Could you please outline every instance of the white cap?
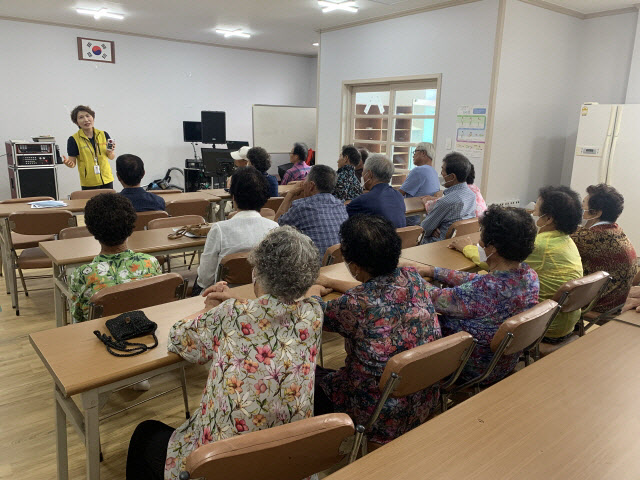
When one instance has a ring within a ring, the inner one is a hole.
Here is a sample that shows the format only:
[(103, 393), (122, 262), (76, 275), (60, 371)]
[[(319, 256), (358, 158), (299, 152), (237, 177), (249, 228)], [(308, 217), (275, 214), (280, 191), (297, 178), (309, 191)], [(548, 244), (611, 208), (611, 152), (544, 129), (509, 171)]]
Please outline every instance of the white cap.
[(230, 153), (231, 157), (235, 160), (247, 160), (247, 154), (250, 149), (250, 147), (246, 146), (242, 146), (238, 151), (232, 152)]

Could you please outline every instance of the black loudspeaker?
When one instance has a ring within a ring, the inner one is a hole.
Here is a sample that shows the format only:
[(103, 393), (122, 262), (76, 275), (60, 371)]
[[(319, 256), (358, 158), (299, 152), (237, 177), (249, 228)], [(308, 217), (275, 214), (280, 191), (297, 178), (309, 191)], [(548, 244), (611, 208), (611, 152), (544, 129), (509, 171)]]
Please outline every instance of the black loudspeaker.
[[(10, 171), (10, 179), (13, 198), (21, 197), (20, 198), (36, 196), (49, 196), (58, 199), (56, 168), (25, 168)], [(16, 197), (13, 197), (15, 191)]]
[(217, 144), (226, 143), (226, 127), (225, 112), (213, 111), (201, 111), (202, 143), (209, 144)]

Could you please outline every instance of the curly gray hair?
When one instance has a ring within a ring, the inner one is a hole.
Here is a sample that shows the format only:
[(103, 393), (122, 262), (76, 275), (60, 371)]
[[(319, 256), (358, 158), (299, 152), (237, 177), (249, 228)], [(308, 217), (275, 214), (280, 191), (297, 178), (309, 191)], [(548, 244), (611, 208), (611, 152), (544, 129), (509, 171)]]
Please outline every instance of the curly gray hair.
[(271, 230), (265, 237), (250, 253), (248, 259), (250, 263), (254, 268), (256, 280), (264, 291), (276, 297), (281, 301), (289, 303), (304, 295), (316, 280), (319, 272), (319, 252), (309, 237), (290, 226), (283, 226)]

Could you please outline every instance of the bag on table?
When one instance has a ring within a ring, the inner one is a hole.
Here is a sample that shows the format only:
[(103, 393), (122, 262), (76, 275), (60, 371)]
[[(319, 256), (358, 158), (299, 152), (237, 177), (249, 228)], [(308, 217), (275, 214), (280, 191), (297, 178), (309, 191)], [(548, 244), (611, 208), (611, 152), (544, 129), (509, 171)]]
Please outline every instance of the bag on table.
[[(108, 352), (115, 356), (122, 357), (134, 356), (156, 347), (159, 343), (155, 333), (157, 329), (157, 324), (148, 319), (144, 312), (138, 310), (136, 311), (127, 312), (106, 321), (106, 326), (112, 336), (106, 335), (95, 329), (94, 333), (106, 346)], [(154, 344), (149, 346), (143, 343), (129, 342), (126, 340), (151, 334), (154, 340)], [(112, 350), (114, 350), (126, 353), (117, 353)]]

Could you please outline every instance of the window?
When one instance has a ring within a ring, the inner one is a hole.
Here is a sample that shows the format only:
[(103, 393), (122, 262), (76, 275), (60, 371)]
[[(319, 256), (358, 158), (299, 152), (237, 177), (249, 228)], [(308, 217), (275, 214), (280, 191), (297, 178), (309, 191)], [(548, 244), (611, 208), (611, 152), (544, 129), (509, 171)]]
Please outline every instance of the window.
[(440, 75), (427, 79), (404, 81), (386, 81), (377, 80), (366, 83), (345, 83), (345, 105), (349, 105), (347, 128), (343, 128), (344, 143), (354, 144), (357, 148), (364, 147), (372, 153), (382, 153), (390, 156), (393, 160), (396, 169), (392, 182), (394, 186), (400, 186), (413, 166), (412, 162), (413, 152), (419, 142), (428, 142), (435, 143), (437, 124)]

